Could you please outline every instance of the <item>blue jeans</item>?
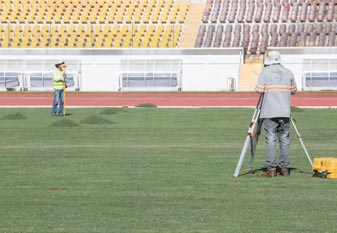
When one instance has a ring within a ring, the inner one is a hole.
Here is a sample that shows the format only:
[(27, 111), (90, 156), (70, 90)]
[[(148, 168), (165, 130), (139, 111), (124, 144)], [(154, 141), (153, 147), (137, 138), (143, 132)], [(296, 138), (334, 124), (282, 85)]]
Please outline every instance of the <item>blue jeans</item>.
[(268, 169), (272, 169), (276, 168), (277, 164), (276, 159), (276, 144), (277, 138), (279, 143), (279, 168), (290, 168), (290, 151), (289, 146), (290, 142), (289, 138), (290, 126), (290, 118), (272, 118), (270, 119), (265, 119), (264, 122), (265, 135), (266, 149), (267, 156), (266, 157), (266, 164)]
[(54, 90), (54, 97), (52, 109), (52, 113), (54, 116), (57, 112), (57, 108), (59, 103), (59, 109), (58, 113), (61, 114), (63, 114), (64, 102), (64, 90), (62, 89), (58, 89), (60, 90)]

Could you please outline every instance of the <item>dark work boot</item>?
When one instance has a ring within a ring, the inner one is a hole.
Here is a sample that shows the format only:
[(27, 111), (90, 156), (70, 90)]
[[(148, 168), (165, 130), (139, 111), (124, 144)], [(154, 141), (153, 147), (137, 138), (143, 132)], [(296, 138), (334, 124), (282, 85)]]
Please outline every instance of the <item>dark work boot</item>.
[(266, 177), (275, 177), (276, 175), (276, 169), (268, 169), (268, 170), (262, 173), (261, 172), (261, 176)]

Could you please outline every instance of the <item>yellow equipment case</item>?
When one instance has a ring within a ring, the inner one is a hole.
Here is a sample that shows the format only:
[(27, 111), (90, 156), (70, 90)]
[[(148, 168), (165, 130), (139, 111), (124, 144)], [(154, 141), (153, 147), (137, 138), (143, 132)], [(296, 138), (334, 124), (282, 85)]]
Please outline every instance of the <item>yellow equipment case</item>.
[(318, 177), (334, 179), (337, 179), (337, 158), (315, 158), (312, 166), (313, 174), (313, 176)]

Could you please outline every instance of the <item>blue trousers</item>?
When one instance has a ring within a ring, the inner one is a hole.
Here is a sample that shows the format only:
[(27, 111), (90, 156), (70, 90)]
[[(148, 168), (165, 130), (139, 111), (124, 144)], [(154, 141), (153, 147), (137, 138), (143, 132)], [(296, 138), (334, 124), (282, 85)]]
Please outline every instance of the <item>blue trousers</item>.
[(59, 115), (63, 115), (64, 101), (64, 90), (62, 89), (58, 89), (60, 90), (54, 90), (54, 98), (52, 108), (52, 113), (53, 115), (57, 114), (57, 108), (59, 104), (59, 109), (58, 113)]
[(289, 147), (290, 143), (289, 137), (290, 127), (290, 118), (268, 118), (264, 120), (265, 137), (266, 147), (266, 164), (268, 169), (272, 169), (276, 168), (277, 164), (276, 159), (276, 144), (278, 139), (279, 145), (279, 161), (278, 165), (282, 168), (290, 168), (290, 151)]

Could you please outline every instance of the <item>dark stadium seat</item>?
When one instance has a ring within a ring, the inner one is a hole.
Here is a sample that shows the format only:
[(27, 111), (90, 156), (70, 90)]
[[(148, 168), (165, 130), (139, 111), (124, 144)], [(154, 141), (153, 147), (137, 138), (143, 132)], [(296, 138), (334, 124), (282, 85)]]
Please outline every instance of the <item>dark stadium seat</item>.
[(213, 47), (220, 47), (221, 45), (223, 31), (224, 29), (223, 30), (223, 25), (218, 25), (216, 29), (215, 36), (213, 44)]
[(327, 21), (330, 22), (334, 20), (335, 8), (335, 3), (334, 1), (330, 1), (328, 4), (327, 17)]
[(236, 24), (234, 28), (234, 34), (233, 45), (231, 46), (236, 47), (237, 47), (241, 46), (240, 41), (241, 41), (242, 29), (242, 25), (240, 24)]
[(299, 3), (295, 3), (292, 5), (292, 9), (290, 15), (290, 21), (292, 22), (296, 22), (298, 19)]
[(229, 1), (225, 1), (222, 6), (222, 7), (219, 18), (219, 22), (221, 23), (225, 23), (228, 16), (229, 7), (230, 3)]
[(315, 2), (311, 2), (310, 7), (309, 15), (308, 18), (309, 22), (314, 22), (316, 18), (317, 8), (317, 3)]
[(305, 2), (303, 2), (301, 6), (300, 15), (300, 22), (305, 22), (307, 19), (308, 4)]
[(204, 47), (212, 47), (212, 42), (215, 30), (215, 26), (213, 25), (209, 25), (207, 29), (206, 36), (205, 38)]

